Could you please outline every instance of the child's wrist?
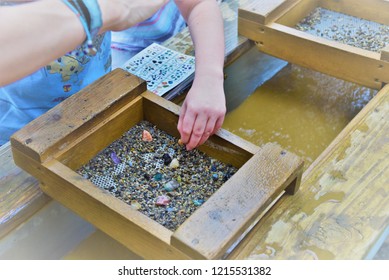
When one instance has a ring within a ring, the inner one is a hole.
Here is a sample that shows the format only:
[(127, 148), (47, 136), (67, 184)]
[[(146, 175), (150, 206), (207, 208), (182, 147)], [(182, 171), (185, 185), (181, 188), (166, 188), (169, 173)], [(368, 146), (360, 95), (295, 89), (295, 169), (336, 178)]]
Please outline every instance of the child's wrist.
[(115, 30), (114, 26), (116, 25), (119, 20), (119, 14), (117, 10), (117, 5), (111, 0), (98, 0), (97, 2), (98, 2), (100, 7), (102, 18), (102, 26), (100, 30), (100, 33), (107, 32), (105, 31)]
[(93, 44), (93, 38), (97, 35), (99, 31), (102, 26), (102, 16), (100, 8), (97, 0), (62, 0), (63, 3), (76, 14), (82, 25), (84, 29), (86, 35), (86, 39), (83, 44), (84, 49), (84, 53), (90, 55), (94, 55), (97, 51)]

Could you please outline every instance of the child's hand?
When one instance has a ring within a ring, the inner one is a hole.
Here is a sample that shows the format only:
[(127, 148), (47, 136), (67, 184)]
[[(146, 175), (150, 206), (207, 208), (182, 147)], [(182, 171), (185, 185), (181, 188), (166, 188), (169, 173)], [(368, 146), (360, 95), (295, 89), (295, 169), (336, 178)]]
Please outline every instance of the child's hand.
[(187, 150), (191, 150), (203, 144), (209, 137), (220, 129), (223, 123), (226, 111), (225, 98), (223, 87), (223, 79), (216, 80), (215, 77), (209, 76), (195, 79), (195, 80), (181, 108), (178, 125), (178, 129), (181, 135), (181, 140), (186, 146)]

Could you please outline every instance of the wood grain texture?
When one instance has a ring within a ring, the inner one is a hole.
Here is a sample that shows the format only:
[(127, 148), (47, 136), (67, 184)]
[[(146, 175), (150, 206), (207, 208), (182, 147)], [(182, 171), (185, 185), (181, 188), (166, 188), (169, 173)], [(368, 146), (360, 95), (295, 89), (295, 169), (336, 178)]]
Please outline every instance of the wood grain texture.
[(185, 253), (197, 259), (218, 259), (222, 257), (230, 246), (241, 236), (252, 223), (280, 194), (301, 172), (303, 164), (300, 158), (283, 150), (280, 146), (273, 144), (267, 144), (244, 165), (218, 190), (210, 197), (204, 205), (196, 210), (172, 235), (171, 244)]
[(47, 194), (54, 199), (70, 209), (118, 241), (138, 255), (148, 259), (187, 259), (188, 257), (171, 247), (169, 243), (172, 232), (156, 222), (147, 217), (124, 202), (116, 198), (108, 192), (97, 187), (92, 183), (58, 161), (54, 159), (49, 160), (42, 164), (16, 150), (13, 152), (15, 160), (19, 164), (22, 162), (24, 166), (30, 173), (39, 178), (41, 183), (40, 188)]
[(316, 8), (319, 6), (319, 1), (321, 0), (299, 0), (289, 10), (276, 20), (277, 23), (285, 25), (291, 27), (293, 27), (309, 14)]
[(294, 196), (284, 196), (265, 216), (236, 251), (232, 254), (230, 258), (246, 259), (363, 259), (369, 256), (383, 236), (389, 224), (389, 124), (388, 120), (389, 112), (389, 86), (385, 86), (349, 124), (313, 164), (304, 173), (299, 192)]
[(11, 148), (9, 142), (8, 143), (0, 147), (0, 228), (0, 238), (2, 238), (34, 214), (50, 200), (48, 196), (44, 195), (38, 186), (39, 184), (37, 180), (26, 172), (15, 165), (12, 156)]
[[(364, 259), (382, 236), (388, 224), (388, 166), (387, 157), (388, 129), (387, 120), (389, 116), (388, 107), (388, 89), (380, 93), (337, 138), (323, 154), (304, 174), (300, 191), (293, 197), (283, 196), (258, 224), (230, 257), (240, 259)], [(19, 225), (31, 216), (43, 205), (48, 197), (39, 190), (37, 180), (14, 165), (8, 144), (0, 147), (0, 237)], [(184, 44), (180, 39), (183, 34), (179, 34), (170, 40), (172, 48), (176, 45), (178, 50), (193, 47), (192, 43)], [(286, 25), (300, 17), (290, 11), (276, 22)], [(358, 4), (359, 1), (350, 0), (350, 5)], [(307, 0), (308, 5), (317, 1)], [(253, 0), (240, 0), (239, 2), (248, 2)], [(248, 41), (241, 34), (239, 38)], [(376, 1), (366, 0), (369, 4)], [(167, 240), (167, 235), (161, 239)], [(339, 0), (331, 2), (345, 2)]]
[(138, 255), (146, 259), (188, 259), (185, 255), (170, 246), (169, 241), (172, 232), (148, 217), (136, 210), (124, 202), (116, 198), (106, 191), (101, 190), (91, 183), (80, 176), (76, 176), (73, 171), (55, 160), (44, 165), (47, 169), (44, 175), (42, 189), (52, 197), (74, 211), (79, 215), (124, 245), (129, 249)]
[(56, 158), (72, 169), (75, 170), (88, 162), (99, 152), (103, 150), (114, 141), (121, 137), (124, 133), (143, 119), (143, 114), (142, 97), (138, 96), (133, 100), (122, 107), (111, 115), (105, 117), (105, 119), (97, 124), (92, 128), (88, 129), (86, 133), (75, 139), (57, 154)]
[(380, 59), (385, 61), (389, 62), (389, 44), (388, 46), (381, 50), (380, 55), (381, 53), (381, 55)]
[[(133, 209), (126, 203), (116, 198), (106, 191), (101, 189), (74, 171), (83, 162), (87, 161), (117, 137), (119, 137), (133, 125), (142, 120), (148, 120), (169, 134), (178, 135), (177, 127), (179, 106), (152, 93), (146, 91), (122, 107), (108, 115), (103, 111), (99, 113), (105, 116), (104, 120), (85, 130), (81, 127), (76, 138), (52, 158), (46, 159), (43, 163), (27, 154), (24, 149), (19, 149), (23, 144), (13, 146), (13, 155), (15, 162), (25, 170), (40, 180), (41, 188), (44, 192), (123, 244), (138, 255), (148, 259), (174, 259), (187, 258), (186, 253), (182, 253), (178, 248), (171, 247), (170, 240), (172, 232), (148, 217)], [(266, 188), (262, 205), (265, 209), (295, 178), (301, 172), (294, 172), (296, 168), (302, 169), (301, 165), (296, 165), (299, 158), (281, 150), (278, 146), (269, 150), (263, 150), (229, 133), (220, 133), (212, 137), (220, 139), (212, 141), (213, 145), (207, 145), (207, 150), (214, 154), (216, 158), (239, 167), (243, 165), (243, 174), (238, 177), (232, 185), (237, 184), (240, 180), (247, 181), (246, 177), (252, 172), (258, 173), (256, 167), (259, 162), (263, 175), (275, 176), (274, 181), (281, 176), (281, 181), (273, 191), (268, 194)], [(254, 211), (250, 208), (256, 208), (261, 201), (254, 200), (245, 207), (253, 218), (258, 211)], [(232, 238), (246, 230), (237, 224), (236, 233), (232, 236), (225, 233), (226, 238)], [(260, 157), (253, 159), (250, 150), (259, 152)], [(245, 203), (246, 196), (238, 197), (238, 202)], [(259, 182), (253, 179), (248, 186), (253, 186)], [(219, 190), (230, 187), (228, 181)], [(225, 244), (231, 244), (236, 240), (228, 239)], [(235, 208), (236, 216), (243, 209)], [(75, 104), (74, 111), (80, 110), (79, 105)], [(266, 184), (270, 179), (262, 178)], [(247, 168), (246, 161), (252, 162)], [(246, 218), (245, 224), (249, 224)]]
[[(4, 236), (22, 223), (30, 217), (51, 199), (40, 190), (38, 181), (32, 176), (15, 165), (13, 160), (9, 142), (0, 148), (0, 211), (0, 237)], [(228, 51), (226, 59), (226, 64), (230, 63), (241, 53), (250, 48), (252, 42), (243, 37), (230, 32), (226, 32), (229, 36), (227, 42), (227, 47)], [(188, 29), (186, 29), (163, 44), (177, 50), (181, 50), (185, 53), (189, 53), (193, 54), (193, 46)], [(224, 3), (221, 7), (223, 16), (225, 20), (225, 28), (236, 29), (237, 16), (234, 14), (233, 3)], [(126, 82), (117, 80), (115, 82), (119, 88), (126, 87)], [(105, 89), (108, 85), (103, 83), (100, 88)], [(63, 156), (71, 159), (68, 154)], [(79, 157), (79, 153), (72, 156)], [(79, 158), (72, 161), (77, 162)], [(233, 38), (234, 35), (239, 38)], [(61, 148), (65, 151), (65, 147)]]
[(256, 1), (246, 1), (246, 3), (242, 3), (239, 8), (239, 16), (243, 17), (249, 20), (262, 24), (267, 24), (274, 21), (281, 16), (292, 6), (299, 0), (258, 0)]
[(121, 69), (117, 69), (102, 77), (76, 94), (70, 97), (41, 116), (26, 125), (22, 130), (15, 133), (11, 138), (11, 143), (16, 146), (34, 159), (42, 162), (64, 148), (86, 130), (90, 129), (100, 122), (104, 121), (105, 117), (124, 106), (127, 103), (146, 90), (146, 83), (138, 77), (132, 75)]
[(314, 36), (298, 30), (276, 23), (272, 23), (268, 25), (261, 25), (252, 21), (241, 18), (239, 20), (239, 31), (240, 33), (257, 42), (259, 50), (292, 63), (305, 67), (345, 80), (372, 88), (380, 89), (383, 83), (389, 83), (389, 62), (381, 60), (379, 53), (364, 50)]

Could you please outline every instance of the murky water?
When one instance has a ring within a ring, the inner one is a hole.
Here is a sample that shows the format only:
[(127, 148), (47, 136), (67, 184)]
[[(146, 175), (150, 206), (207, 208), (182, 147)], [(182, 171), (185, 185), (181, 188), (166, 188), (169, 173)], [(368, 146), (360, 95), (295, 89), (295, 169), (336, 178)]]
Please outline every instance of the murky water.
[(222, 127), (259, 146), (269, 142), (275, 142), (304, 159), (306, 168), (314, 161), (340, 132), (367, 103), (376, 94), (375, 90), (369, 89), (294, 65), (288, 65), (276, 75), (261, 86), (235, 109), (227, 114)]

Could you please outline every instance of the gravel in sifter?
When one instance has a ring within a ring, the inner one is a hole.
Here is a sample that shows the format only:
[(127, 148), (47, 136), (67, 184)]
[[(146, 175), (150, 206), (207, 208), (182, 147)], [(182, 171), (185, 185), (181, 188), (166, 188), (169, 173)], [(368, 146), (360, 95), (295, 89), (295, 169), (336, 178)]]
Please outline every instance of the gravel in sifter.
[[(174, 231), (226, 181), (236, 172), (235, 168), (210, 157), (197, 149), (186, 151), (185, 146), (179, 143), (177, 139), (157, 128), (149, 122), (142, 121), (128, 131), (119, 139), (114, 142), (77, 171), (80, 174), (99, 187), (108, 191), (116, 197), (129, 204), (132, 208), (136, 209), (167, 228)], [(143, 141), (144, 130), (149, 131), (152, 137), (152, 141)]]
[(341, 13), (318, 7), (311, 12), (310, 14), (297, 24), (295, 28), (308, 33), (314, 35), (363, 49), (375, 52), (378, 52), (386, 46), (389, 42), (389, 26)]

